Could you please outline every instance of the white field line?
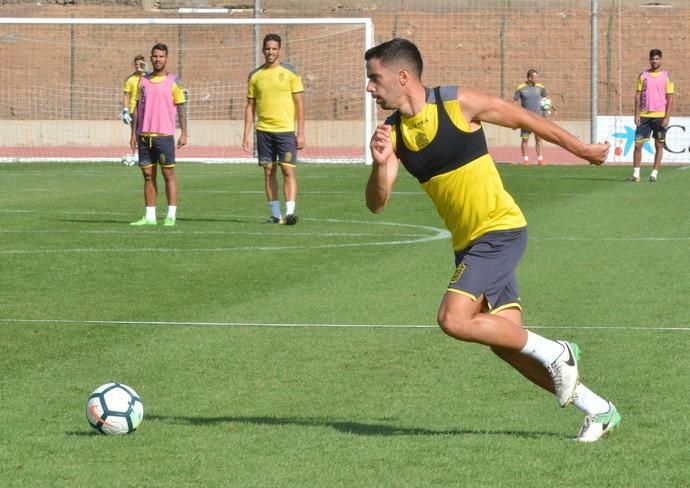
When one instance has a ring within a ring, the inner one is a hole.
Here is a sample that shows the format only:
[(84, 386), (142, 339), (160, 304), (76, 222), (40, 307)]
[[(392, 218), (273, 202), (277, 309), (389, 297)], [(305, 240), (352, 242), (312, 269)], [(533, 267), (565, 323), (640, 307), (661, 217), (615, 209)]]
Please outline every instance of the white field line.
[[(302, 233), (297, 235), (316, 237), (372, 237), (380, 239), (372, 242), (331, 243), (310, 245), (303, 243), (291, 245), (249, 246), (228, 246), (212, 248), (174, 248), (158, 246), (154, 247), (96, 248), (65, 248), (61, 249), (51, 248), (29, 250), (19, 249), (0, 249), (0, 255), (48, 254), (57, 253), (146, 252), (176, 252), (213, 253), (235, 251), (265, 251), (286, 250), (325, 249), (377, 246), (406, 245), (447, 239), (451, 236), (447, 230), (431, 226), (397, 223), (381, 221), (362, 221), (352, 220), (308, 218), (304, 221), (317, 221), (332, 224), (355, 224), (361, 226), (377, 226), (392, 227), (397, 229), (410, 230), (410, 233), (395, 233), (391, 234), (371, 233)], [(282, 238), (295, 235), (269, 233), (231, 232), (227, 234), (268, 236)], [(192, 234), (211, 234), (216, 232), (200, 231), (176, 231), (169, 233)], [(43, 232), (31, 230), (21, 231), (16, 230), (10, 231), (0, 230), (0, 234), (8, 232)], [(129, 235), (133, 235), (133, 230), (127, 231), (105, 231), (108, 232), (122, 232)], [(94, 232), (98, 233), (103, 231), (82, 231), (72, 231), (78, 233)], [(138, 237), (151, 233), (137, 232)], [(393, 240), (380, 240), (393, 237)], [(62, 229), (60, 232), (69, 232)]]
[[(357, 328), (361, 329), (374, 328), (401, 329), (438, 329), (437, 325), (423, 324), (337, 324), (315, 323), (274, 323), (252, 322), (203, 322), (181, 321), (138, 321), (116, 320), (76, 320), (60, 319), (24, 319), (0, 318), (0, 323), (39, 324), (72, 324), (95, 325), (125, 325), (148, 326), (161, 326), (220, 327), (273, 328)], [(589, 325), (545, 326), (534, 325), (526, 328), (531, 329), (567, 329), (613, 331), (671, 331), (690, 332), (690, 327), (639, 327), (617, 326)]]

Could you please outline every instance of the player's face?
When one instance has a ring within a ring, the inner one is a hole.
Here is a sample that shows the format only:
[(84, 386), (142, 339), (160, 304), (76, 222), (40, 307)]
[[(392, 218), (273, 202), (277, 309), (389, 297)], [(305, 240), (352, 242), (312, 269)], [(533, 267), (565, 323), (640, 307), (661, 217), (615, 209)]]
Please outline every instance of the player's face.
[(377, 104), (382, 108), (386, 110), (393, 110), (398, 108), (398, 101), (401, 95), (399, 71), (390, 69), (385, 67), (378, 58), (373, 58), (367, 61), (366, 67), (368, 82), (367, 81), (366, 91), (371, 94)]
[(264, 45), (263, 50), (263, 54), (265, 58), (265, 62), (268, 64), (272, 64), (277, 61), (280, 53), (280, 46), (278, 42), (273, 40), (268, 40)]
[(661, 57), (657, 55), (650, 57), (650, 66), (652, 70), (657, 70), (660, 68), (661, 64)]
[(150, 60), (153, 67), (154, 71), (160, 71), (164, 69), (167, 61), (167, 54), (163, 50), (154, 49), (151, 54)]

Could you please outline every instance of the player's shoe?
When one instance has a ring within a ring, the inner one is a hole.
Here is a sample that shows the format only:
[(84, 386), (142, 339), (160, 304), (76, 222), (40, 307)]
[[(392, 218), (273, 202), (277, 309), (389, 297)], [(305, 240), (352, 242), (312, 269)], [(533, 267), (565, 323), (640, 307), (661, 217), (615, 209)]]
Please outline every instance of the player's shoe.
[(542, 159), (538, 159), (538, 164), (539, 166), (543, 166), (545, 165), (545, 161)]
[(285, 224), (288, 225), (294, 225), (298, 223), (298, 216), (294, 214), (287, 214), (285, 218)]
[(282, 219), (283, 218), (279, 218), (271, 216), (271, 217), (264, 222), (266, 224), (282, 224), (284, 223)]
[(621, 416), (614, 405), (609, 401), (609, 408), (608, 412), (603, 413), (592, 416), (587, 416), (575, 440), (582, 442), (596, 442), (607, 433), (617, 428), (621, 421)]
[(155, 220), (150, 220), (145, 217), (142, 217), (141, 219), (130, 223), (129, 225), (134, 226), (138, 226), (157, 225), (157, 221)]
[(172, 217), (166, 217), (163, 224), (165, 226), (175, 226), (176, 224), (176, 219)]
[(577, 344), (564, 341), (555, 341), (565, 348), (561, 354), (547, 369), (554, 383), (555, 391), (559, 404), (562, 408), (567, 406), (572, 400), (576, 388), (579, 382), (578, 362), (580, 354), (580, 350)]
[(657, 181), (657, 177), (655, 176), (650, 175), (649, 178), (649, 182), (652, 183), (656, 183)]
[(632, 182), (636, 183), (640, 181), (640, 179), (639, 177), (631, 176), (625, 181)]

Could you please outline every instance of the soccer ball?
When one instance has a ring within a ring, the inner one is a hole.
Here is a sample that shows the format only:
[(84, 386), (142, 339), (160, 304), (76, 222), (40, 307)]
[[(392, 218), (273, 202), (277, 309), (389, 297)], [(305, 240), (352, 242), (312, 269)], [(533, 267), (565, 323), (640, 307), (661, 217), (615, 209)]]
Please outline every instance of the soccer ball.
[(142, 402), (138, 394), (129, 386), (117, 383), (108, 383), (100, 386), (91, 393), (86, 404), (86, 416), (90, 425), (102, 434), (115, 435), (129, 434), (137, 429), (143, 419), (144, 411)]
[(131, 154), (127, 154), (122, 156), (121, 160), (121, 164), (125, 166), (129, 167), (133, 166), (137, 164), (137, 159), (135, 155)]
[(552, 102), (550, 98), (546, 97), (545, 97), (540, 100), (540, 105), (543, 111), (550, 111), (552, 108)]

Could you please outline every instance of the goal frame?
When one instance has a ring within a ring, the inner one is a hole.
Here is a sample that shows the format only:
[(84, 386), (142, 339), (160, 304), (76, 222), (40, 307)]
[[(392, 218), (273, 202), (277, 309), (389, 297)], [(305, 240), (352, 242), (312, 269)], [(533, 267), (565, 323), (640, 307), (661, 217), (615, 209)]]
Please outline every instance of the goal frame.
[[(366, 50), (373, 46), (374, 25), (371, 18), (362, 17), (350, 18), (331, 18), (327, 17), (319, 18), (248, 18), (244, 19), (230, 18), (63, 18), (13, 17), (0, 17), (0, 25), (9, 24), (54, 25), (197, 25), (313, 25), (321, 24), (358, 25), (364, 26), (364, 45)], [(372, 159), (368, 146), (375, 122), (376, 113), (373, 100), (366, 91), (367, 78), (363, 62), (362, 77), (365, 82), (362, 91), (364, 110), (364, 131), (362, 138), (363, 159), (366, 164), (372, 164)]]

